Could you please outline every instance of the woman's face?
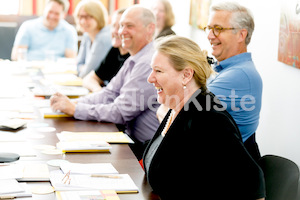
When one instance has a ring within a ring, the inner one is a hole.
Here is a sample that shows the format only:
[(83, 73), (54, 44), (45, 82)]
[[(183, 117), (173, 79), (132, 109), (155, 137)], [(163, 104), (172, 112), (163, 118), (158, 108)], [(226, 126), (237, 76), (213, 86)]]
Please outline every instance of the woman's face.
[(78, 17), (78, 21), (81, 29), (82, 29), (83, 32), (92, 33), (96, 31), (99, 31), (97, 27), (98, 25), (96, 20), (83, 9), (80, 9), (80, 10), (77, 17)]
[(174, 109), (182, 100), (183, 102), (184, 94), (182, 82), (183, 78), (183, 72), (181, 71), (176, 71), (172, 65), (170, 64), (169, 59), (167, 56), (161, 53), (156, 51), (152, 59), (151, 68), (152, 66), (152, 71), (148, 78), (148, 82), (153, 84), (157, 90), (158, 98), (158, 102), (172, 109)]
[(159, 28), (163, 29), (165, 25), (166, 15), (165, 7), (164, 7), (163, 3), (159, 2), (156, 2), (152, 9), (156, 17), (156, 24), (157, 28)]
[(121, 47), (122, 45), (121, 39), (118, 33), (118, 32), (120, 25), (119, 26), (120, 19), (122, 15), (123, 14), (115, 14), (114, 16), (113, 14), (112, 21), (112, 29), (111, 27), (112, 35), (112, 46), (116, 48)]

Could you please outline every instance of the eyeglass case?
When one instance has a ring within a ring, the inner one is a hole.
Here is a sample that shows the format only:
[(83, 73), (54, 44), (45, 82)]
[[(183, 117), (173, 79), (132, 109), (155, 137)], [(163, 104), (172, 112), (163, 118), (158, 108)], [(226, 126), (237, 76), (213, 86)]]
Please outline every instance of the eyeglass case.
[(0, 163), (11, 162), (19, 160), (20, 156), (18, 154), (14, 153), (12, 153), (0, 152)]

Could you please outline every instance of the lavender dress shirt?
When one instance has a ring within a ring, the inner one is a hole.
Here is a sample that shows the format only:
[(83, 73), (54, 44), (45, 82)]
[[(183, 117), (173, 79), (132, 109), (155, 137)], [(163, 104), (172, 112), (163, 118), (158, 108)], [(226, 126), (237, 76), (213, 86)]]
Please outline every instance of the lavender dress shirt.
[(117, 74), (105, 88), (98, 92), (79, 99), (74, 116), (76, 119), (85, 120), (93, 120), (109, 122), (120, 124), (124, 124), (126, 127), (126, 133), (138, 141), (143, 142), (152, 139), (159, 125), (156, 115), (156, 111), (159, 105), (157, 101), (157, 94), (155, 88), (146, 81), (151, 72), (151, 68), (150, 65), (152, 57), (154, 53), (153, 42), (151, 42), (133, 56), (131, 56), (125, 61), (123, 66)]

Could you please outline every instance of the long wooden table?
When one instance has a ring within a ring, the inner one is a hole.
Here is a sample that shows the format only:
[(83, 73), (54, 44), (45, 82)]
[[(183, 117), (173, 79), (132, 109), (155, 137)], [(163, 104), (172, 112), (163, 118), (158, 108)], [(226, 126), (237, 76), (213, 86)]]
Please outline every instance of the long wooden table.
[[(158, 195), (153, 194), (150, 186), (146, 181), (144, 172), (133, 153), (127, 144), (113, 144), (110, 153), (68, 153), (57, 155), (48, 155), (43, 153), (39, 150), (35, 149), (36, 156), (32, 157), (22, 157), (16, 162), (27, 163), (45, 163), (50, 160), (57, 159), (64, 159), (71, 162), (84, 163), (111, 163), (120, 173), (129, 174), (139, 189), (139, 193), (135, 194), (120, 194), (119, 196), (121, 200), (152, 200), (159, 199)], [(103, 123), (92, 121), (84, 121), (76, 120), (73, 118), (51, 118), (45, 119), (42, 117), (37, 115), (38, 117), (29, 123), (45, 123), (50, 127), (54, 127), (56, 130), (52, 132), (41, 132), (38, 128), (30, 126), (16, 131), (12, 131), (13, 134), (25, 136), (26, 138), (26, 142), (33, 146), (42, 144), (55, 146), (58, 141), (56, 134), (62, 131), (86, 132), (93, 131), (95, 132), (100, 131), (108, 132), (113, 131), (118, 131), (117, 127), (111, 123)], [(30, 71), (26, 70), (26, 74), (23, 75), (23, 68), (19, 66), (14, 66), (14, 63), (2, 62), (0, 64), (0, 69), (2, 80), (2, 86), (8, 85), (17, 94), (19, 93), (18, 86), (24, 86), (25, 88), (26, 82), (31, 78), (28, 78)], [(22, 103), (27, 102), (31, 103), (34, 102), (34, 98), (29, 93), (29, 97), (27, 96), (19, 97), (10, 99), (4, 98), (0, 98), (0, 105), (5, 107), (6, 104), (18, 105), (20, 101)], [(56, 200), (54, 193), (50, 195), (34, 195), (31, 199), (44, 200)], [(29, 186), (44, 185), (50, 185), (50, 182), (28, 182)], [(41, 138), (27, 137), (30, 134), (43, 136)], [(54, 167), (48, 166), (50, 170), (56, 170), (60, 168)], [(31, 198), (17, 198), (20, 199), (29, 199)], [(11, 74), (18, 72), (15, 76)]]
[[(152, 200), (159, 199), (159, 197), (153, 193), (151, 187), (147, 182), (145, 177), (144, 172), (133, 153), (127, 144), (113, 144), (110, 153), (67, 153), (60, 155), (48, 155), (36, 150), (36, 157), (27, 157), (21, 158), (19, 162), (47, 162), (48, 160), (59, 159), (64, 159), (71, 162), (82, 163), (105, 163), (109, 162), (121, 173), (129, 174), (140, 190), (138, 194), (119, 194), (120, 200), (140, 200), (147, 199)], [(30, 132), (34, 131), (38, 134), (44, 135), (44, 139), (33, 139), (29, 141), (32, 145), (42, 144), (55, 145), (58, 141), (56, 133), (63, 131), (103, 131), (107, 132), (114, 131), (119, 131), (113, 123), (103, 123), (91, 121), (82, 121), (71, 118), (54, 118), (52, 119), (39, 119), (38, 122), (47, 123), (51, 127), (57, 128), (55, 132), (39, 132), (34, 129), (29, 129)], [(26, 134), (29, 130), (25, 128), (17, 132), (17, 134)], [(50, 171), (60, 169), (57, 167), (53, 167), (49, 166)], [(45, 184), (46, 183), (32, 182), (31, 185)], [(55, 199), (55, 195), (51, 195), (46, 199)]]

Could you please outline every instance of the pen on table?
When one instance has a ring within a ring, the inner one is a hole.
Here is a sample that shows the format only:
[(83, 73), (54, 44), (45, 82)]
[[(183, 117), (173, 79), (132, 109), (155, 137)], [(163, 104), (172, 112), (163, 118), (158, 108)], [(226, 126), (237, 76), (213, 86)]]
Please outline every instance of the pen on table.
[(121, 176), (111, 175), (107, 175), (95, 174), (91, 174), (91, 177), (108, 178), (113, 178), (118, 179), (123, 178)]

